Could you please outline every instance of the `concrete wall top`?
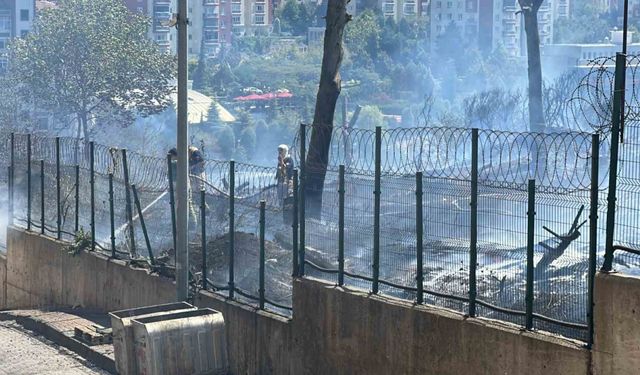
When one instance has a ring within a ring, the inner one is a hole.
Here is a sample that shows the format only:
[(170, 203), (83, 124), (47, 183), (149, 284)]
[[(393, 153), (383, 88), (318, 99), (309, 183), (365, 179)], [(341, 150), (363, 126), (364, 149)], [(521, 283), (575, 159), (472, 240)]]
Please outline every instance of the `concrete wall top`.
[(599, 273), (596, 277), (595, 283), (594, 308), (595, 329), (594, 348), (594, 373), (601, 374), (636, 375), (640, 373), (640, 278), (631, 276), (614, 273), (607, 274)]

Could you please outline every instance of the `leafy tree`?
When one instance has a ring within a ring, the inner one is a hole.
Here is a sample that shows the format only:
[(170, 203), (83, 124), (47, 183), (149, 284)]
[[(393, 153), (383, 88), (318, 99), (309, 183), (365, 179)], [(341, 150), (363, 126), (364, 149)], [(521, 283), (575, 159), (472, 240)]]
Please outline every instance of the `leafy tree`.
[(235, 150), (236, 138), (233, 129), (229, 126), (224, 125), (217, 132), (216, 136), (217, 140), (217, 147), (223, 158), (232, 158), (234, 154)]
[(255, 151), (257, 139), (256, 134), (254, 127), (248, 127), (241, 132), (240, 137), (240, 143), (243, 147), (248, 153), (250, 155)]
[(352, 23), (347, 24), (345, 32), (345, 44), (351, 58), (360, 65), (366, 65), (370, 64), (377, 58), (380, 47), (381, 29), (375, 15), (372, 10), (367, 10), (355, 16)]
[(144, 116), (162, 111), (170, 104), (171, 83), (175, 70), (174, 58), (159, 52), (154, 44), (146, 37), (149, 21), (138, 14), (129, 12), (121, 0), (60, 0), (56, 8), (48, 9), (41, 12), (35, 22), (34, 31), (24, 38), (16, 38), (11, 46), (11, 73), (21, 84), (21, 94), (52, 111), (61, 111), (76, 116), (78, 123), (78, 138), (83, 130), (85, 139), (89, 137), (89, 123), (97, 113), (112, 113), (129, 122), (137, 115)]
[(571, 17), (564, 19), (559, 19), (554, 27), (554, 43), (595, 43), (600, 42), (607, 36), (606, 32), (613, 24), (609, 22), (607, 15), (600, 10), (598, 5), (587, 1), (571, 2)]
[(355, 127), (372, 130), (379, 126), (383, 127), (385, 125), (384, 120), (383, 114), (377, 106), (367, 105), (362, 107)]
[(293, 35), (306, 35), (307, 29), (312, 23), (313, 19), (313, 11), (307, 8), (304, 2), (299, 2), (296, 0), (287, 0), (280, 9), (276, 11), (276, 15), (280, 20), (282, 29), (290, 31)]

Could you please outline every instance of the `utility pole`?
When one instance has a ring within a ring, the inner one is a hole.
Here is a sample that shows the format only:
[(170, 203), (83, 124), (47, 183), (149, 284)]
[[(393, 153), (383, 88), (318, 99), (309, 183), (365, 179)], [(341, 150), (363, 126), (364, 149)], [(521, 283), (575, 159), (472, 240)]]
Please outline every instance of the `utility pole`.
[(188, 278), (189, 274), (188, 253), (188, 222), (189, 218), (188, 211), (189, 198), (188, 179), (188, 147), (187, 86), (188, 73), (187, 60), (188, 42), (187, 35), (188, 17), (187, 19), (188, 0), (178, 0), (177, 28), (178, 32), (178, 81), (177, 88), (178, 100), (177, 123), (177, 164), (176, 201), (177, 205), (176, 222), (176, 275), (177, 301), (185, 301), (188, 297)]

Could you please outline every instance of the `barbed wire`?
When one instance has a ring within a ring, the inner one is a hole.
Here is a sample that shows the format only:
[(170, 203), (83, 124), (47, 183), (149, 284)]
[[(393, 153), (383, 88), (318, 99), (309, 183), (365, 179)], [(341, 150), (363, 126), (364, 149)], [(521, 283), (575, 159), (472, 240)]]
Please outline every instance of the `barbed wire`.
[[(582, 132), (529, 133), (486, 130), (479, 130), (479, 178), (484, 184), (498, 187), (525, 188), (528, 179), (536, 179), (541, 190), (562, 192), (588, 189), (591, 184), (590, 170), (592, 149), (591, 134)], [(381, 130), (381, 164), (382, 176), (409, 176), (421, 171), (425, 177), (461, 180), (469, 180), (471, 175), (472, 151), (472, 130), (465, 128), (435, 127), (401, 128)], [(372, 175), (375, 170), (375, 131), (366, 129), (334, 127), (331, 132), (331, 142), (327, 162), (327, 171), (337, 171), (340, 165), (345, 165), (348, 174)], [(295, 134), (292, 156), (299, 165), (299, 134)], [(316, 150), (310, 150), (309, 141), (313, 126), (305, 126), (308, 155)], [(307, 170), (311, 172), (324, 166), (307, 164)]]

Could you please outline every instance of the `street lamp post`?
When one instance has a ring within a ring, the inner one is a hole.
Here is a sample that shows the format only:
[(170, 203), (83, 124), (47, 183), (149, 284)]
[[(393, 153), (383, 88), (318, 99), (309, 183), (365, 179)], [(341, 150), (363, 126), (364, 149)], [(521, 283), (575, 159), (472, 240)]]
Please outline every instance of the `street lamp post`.
[(177, 19), (178, 41), (178, 74), (177, 93), (178, 99), (177, 122), (177, 163), (176, 200), (177, 205), (176, 222), (176, 284), (178, 301), (185, 301), (188, 297), (188, 277), (189, 273), (188, 254), (188, 222), (189, 218), (188, 211), (188, 152), (187, 81), (188, 77), (187, 64), (187, 52), (188, 44), (187, 35), (188, 19), (187, 14), (188, 0), (178, 0), (178, 15)]

